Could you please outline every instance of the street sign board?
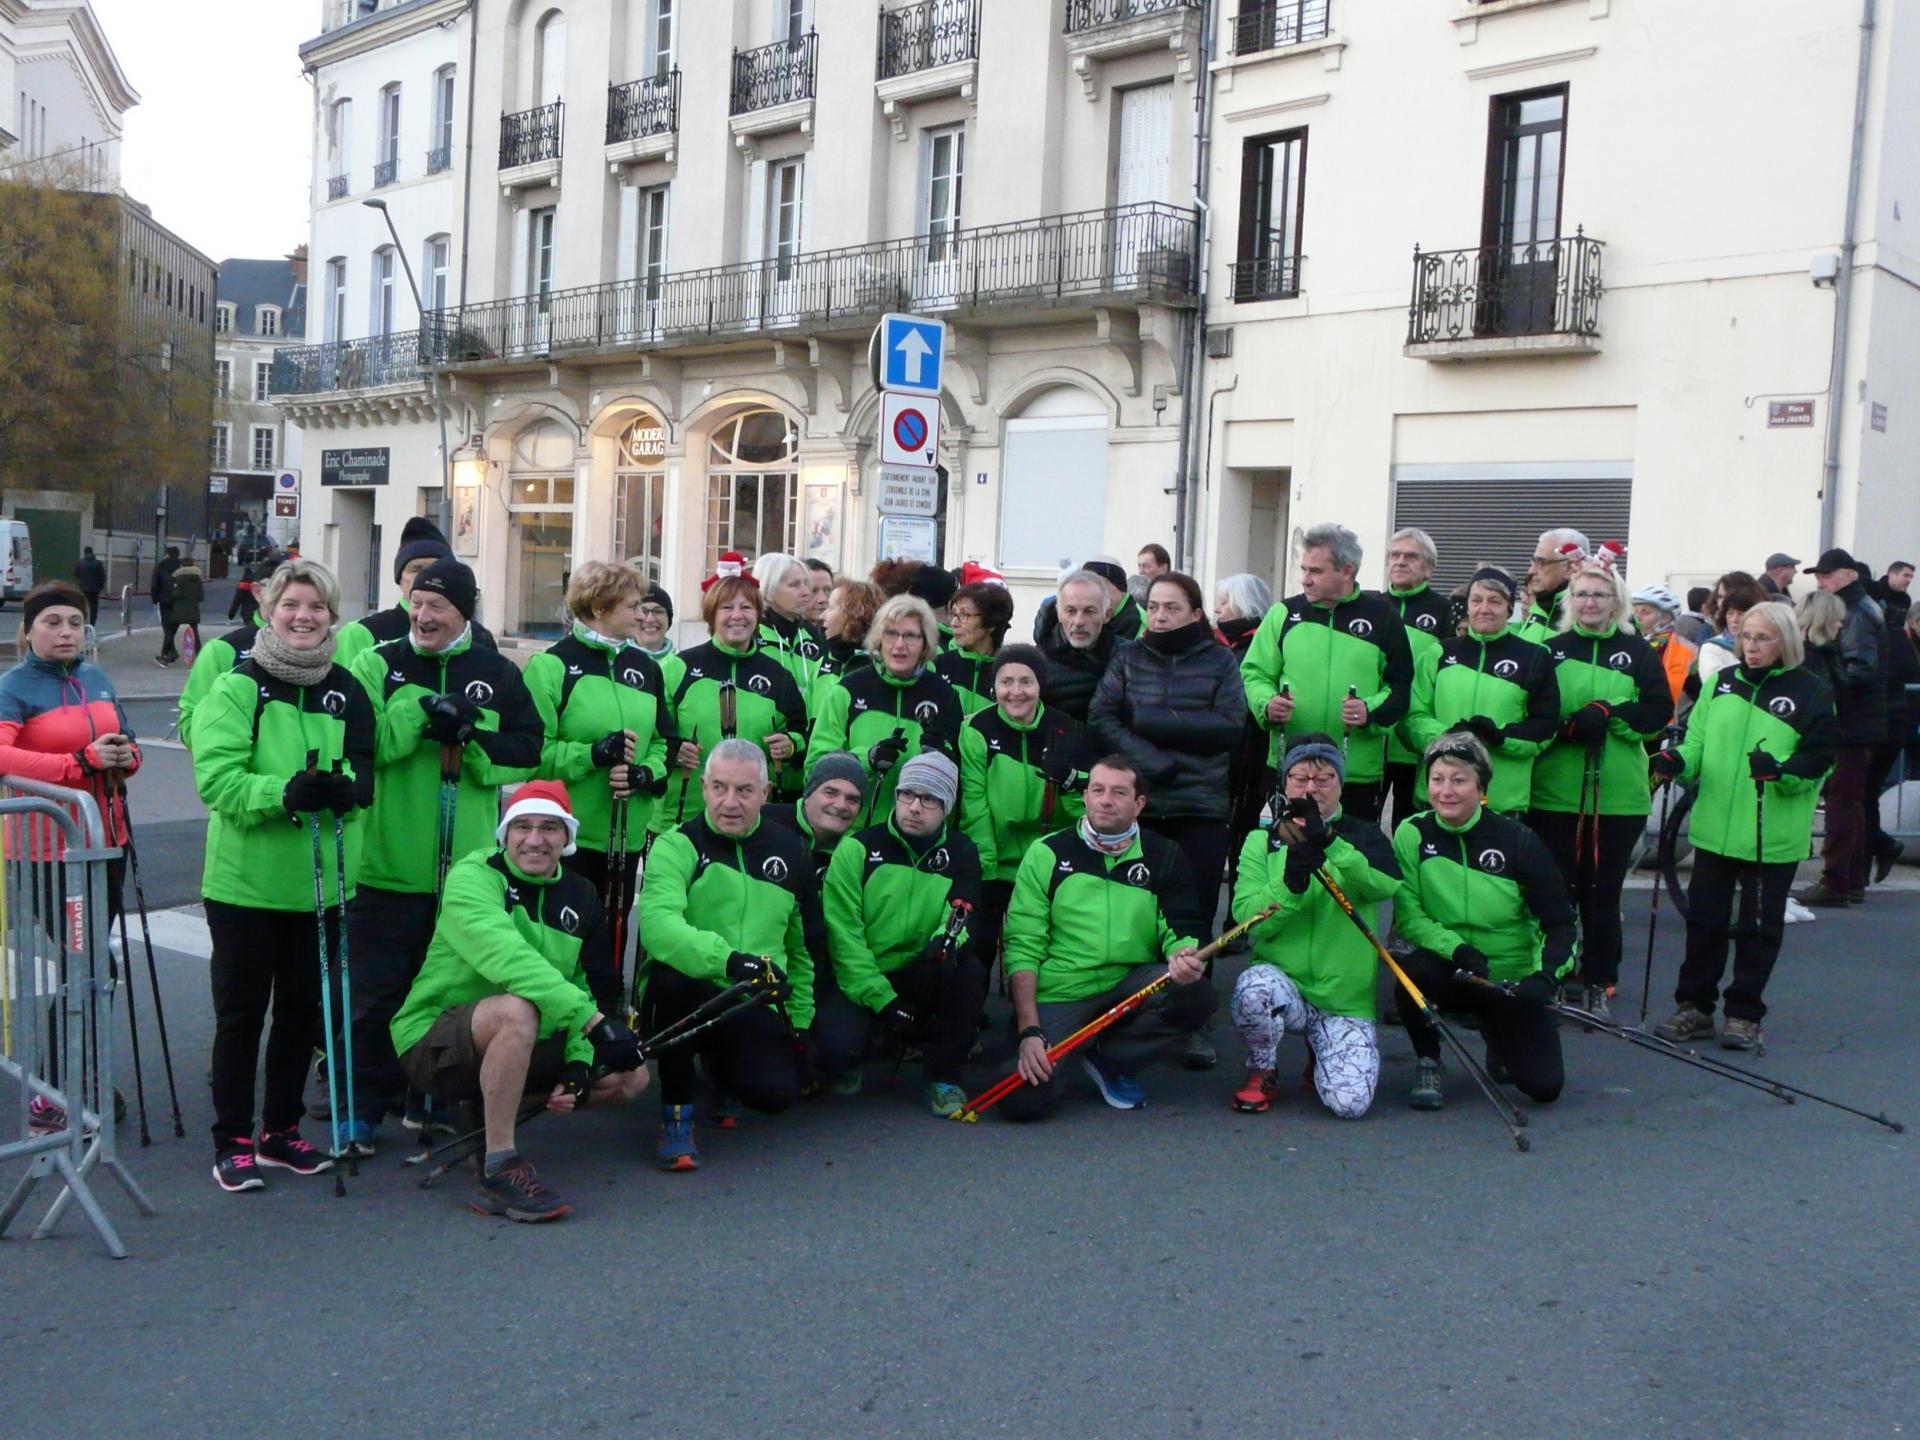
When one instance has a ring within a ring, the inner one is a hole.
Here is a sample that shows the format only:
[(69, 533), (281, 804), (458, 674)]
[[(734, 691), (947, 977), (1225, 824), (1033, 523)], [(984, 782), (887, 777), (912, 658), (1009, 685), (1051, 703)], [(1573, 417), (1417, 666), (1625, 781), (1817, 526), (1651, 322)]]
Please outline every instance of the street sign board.
[(938, 408), (935, 402), (912, 395), (885, 393), (882, 398), (880, 429), (880, 462), (883, 467), (931, 468), (937, 463), (940, 436)]
[(1767, 424), (1769, 428), (1805, 428), (1814, 426), (1814, 401), (1810, 400), (1769, 401)]
[(345, 486), (350, 487), (385, 485), (389, 483), (390, 463), (390, 448), (382, 446), (322, 451), (321, 482), (323, 487)]
[(884, 559), (900, 558), (916, 559), (929, 564), (938, 564), (938, 528), (936, 520), (925, 518), (881, 515), (878, 524), (878, 556)]
[(273, 496), (274, 508), (274, 517), (278, 519), (291, 519), (299, 517), (299, 495), (295, 493), (278, 493)]
[(870, 360), (875, 388), (894, 393), (933, 397), (940, 394), (944, 354), (945, 328), (941, 321), (894, 313), (883, 316), (870, 342)]
[(302, 471), (296, 469), (278, 471), (275, 481), (275, 493), (290, 493), (299, 491)]
[(918, 467), (908, 468), (882, 466), (878, 473), (877, 494), (877, 510), (883, 515), (935, 517), (938, 513), (938, 470)]

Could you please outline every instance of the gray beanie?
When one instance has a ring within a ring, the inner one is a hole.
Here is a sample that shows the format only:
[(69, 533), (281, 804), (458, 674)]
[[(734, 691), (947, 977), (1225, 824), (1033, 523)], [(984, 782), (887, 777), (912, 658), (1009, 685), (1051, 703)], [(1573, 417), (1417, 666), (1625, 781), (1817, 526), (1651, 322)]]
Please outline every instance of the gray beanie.
[(959, 777), (953, 762), (937, 752), (924, 752), (906, 761), (899, 769), (896, 791), (914, 791), (940, 800), (946, 810), (951, 811), (957, 796)]
[(845, 751), (834, 751), (822, 755), (816, 759), (808, 774), (802, 790), (802, 801), (808, 798), (826, 782), (836, 780), (852, 784), (863, 801), (869, 788), (866, 772), (855, 756)]

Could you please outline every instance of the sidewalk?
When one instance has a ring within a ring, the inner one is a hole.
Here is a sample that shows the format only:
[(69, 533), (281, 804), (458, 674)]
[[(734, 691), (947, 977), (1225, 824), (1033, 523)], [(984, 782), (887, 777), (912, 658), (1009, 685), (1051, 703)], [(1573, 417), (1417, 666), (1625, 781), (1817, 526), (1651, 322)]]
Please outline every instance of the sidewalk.
[[(103, 600), (97, 628), (100, 663), (122, 701), (176, 700), (185, 687), (190, 668), (183, 663), (163, 668), (155, 663), (160, 647), (160, 629), (156, 607), (142, 595), (131, 598), (133, 630), (124, 630), (118, 605)], [(225, 618), (234, 593), (235, 579), (207, 582), (199, 632), (202, 645), (234, 627), (235, 622)]]

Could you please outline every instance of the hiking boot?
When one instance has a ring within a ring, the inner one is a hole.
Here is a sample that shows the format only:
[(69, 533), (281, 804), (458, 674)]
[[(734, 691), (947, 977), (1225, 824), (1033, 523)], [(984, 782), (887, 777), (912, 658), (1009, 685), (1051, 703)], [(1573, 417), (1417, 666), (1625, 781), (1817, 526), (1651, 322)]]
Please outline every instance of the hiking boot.
[(1832, 888), (1823, 880), (1802, 891), (1794, 897), (1806, 906), (1835, 908), (1844, 907), (1849, 903), (1849, 896), (1845, 890)]
[(334, 1161), (302, 1137), (296, 1127), (278, 1132), (263, 1132), (255, 1152), (256, 1161), (260, 1167), (286, 1169), (301, 1175), (319, 1174), (332, 1168)]
[(826, 1088), (830, 1094), (842, 1097), (852, 1097), (861, 1094), (863, 1086), (863, 1073), (857, 1069), (829, 1077), (826, 1083)]
[(1760, 1048), (1762, 1039), (1761, 1027), (1758, 1021), (1731, 1017), (1727, 1017), (1724, 1022), (1719, 1042), (1722, 1049), (1741, 1051), (1754, 1051)]
[(563, 1218), (570, 1213), (572, 1206), (540, 1180), (532, 1164), (522, 1157), (517, 1156), (489, 1175), (483, 1169), (476, 1182), (470, 1208), (478, 1213), (505, 1217), (516, 1222), (537, 1223)]
[(959, 1086), (944, 1082), (929, 1082), (924, 1089), (924, 1097), (930, 1112), (935, 1118), (951, 1118), (965, 1107), (967, 1096)]
[(1182, 1065), (1189, 1070), (1203, 1071), (1213, 1069), (1218, 1063), (1217, 1051), (1210, 1036), (1203, 1031), (1196, 1031), (1189, 1036), (1181, 1060)]
[(1082, 1068), (1092, 1080), (1106, 1104), (1118, 1110), (1131, 1110), (1143, 1108), (1146, 1102), (1144, 1092), (1133, 1078), (1119, 1071), (1109, 1059), (1096, 1053), (1089, 1053), (1082, 1061)]
[(1249, 1068), (1243, 1086), (1233, 1094), (1231, 1102), (1234, 1109), (1242, 1113), (1259, 1114), (1267, 1111), (1276, 1097), (1278, 1089), (1275, 1071), (1270, 1069)]
[(1611, 1022), (1612, 1018), (1610, 1000), (1617, 992), (1617, 987), (1610, 986), (1588, 985), (1587, 990), (1587, 999), (1586, 1012), (1598, 1020)]
[(1690, 1003), (1682, 1003), (1670, 1017), (1656, 1026), (1653, 1032), (1656, 1037), (1675, 1044), (1697, 1039), (1712, 1039), (1715, 1030), (1713, 1018), (1711, 1014)]
[(223, 1190), (234, 1193), (265, 1188), (265, 1181), (259, 1170), (251, 1141), (236, 1142), (235, 1148), (218, 1154), (212, 1169), (213, 1177)]
[(1511, 1075), (1501, 1056), (1491, 1043), (1487, 1043), (1485, 1054), (1485, 1066), (1490, 1080), (1499, 1085), (1511, 1084)]
[(727, 1092), (714, 1087), (709, 1111), (711, 1128), (728, 1131), (738, 1128), (740, 1117), (739, 1103)]
[(1417, 1110), (1434, 1111), (1442, 1109), (1445, 1103), (1443, 1078), (1444, 1070), (1439, 1059), (1419, 1058), (1416, 1079), (1409, 1093), (1409, 1107)]
[(361, 1120), (349, 1120), (339, 1125), (339, 1147), (333, 1153), (335, 1159), (364, 1159), (373, 1157), (376, 1153), (375, 1140), (377, 1132), (375, 1126), (369, 1122)]
[(699, 1169), (699, 1153), (695, 1137), (694, 1106), (690, 1105), (665, 1105), (662, 1109), (662, 1121), (656, 1152), (657, 1163), (661, 1169), (671, 1172), (690, 1172)]

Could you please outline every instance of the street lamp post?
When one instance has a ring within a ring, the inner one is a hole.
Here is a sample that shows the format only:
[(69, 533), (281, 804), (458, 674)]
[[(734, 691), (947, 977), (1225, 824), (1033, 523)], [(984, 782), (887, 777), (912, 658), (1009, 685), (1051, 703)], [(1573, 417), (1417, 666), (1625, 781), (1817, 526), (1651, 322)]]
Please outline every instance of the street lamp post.
[[(439, 431), (443, 481), (440, 514), (440, 526), (443, 534), (451, 534), (452, 516), (452, 473), (444, 407), (442, 403), (438, 368), (429, 364), (428, 372)], [(377, 198), (367, 198), (361, 203), (380, 212), (385, 222), (414, 299), (420, 328), (424, 328), (425, 308), (405, 249), (400, 240), (386, 202)]]

